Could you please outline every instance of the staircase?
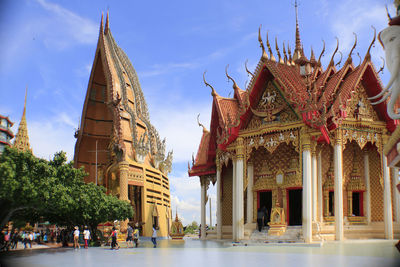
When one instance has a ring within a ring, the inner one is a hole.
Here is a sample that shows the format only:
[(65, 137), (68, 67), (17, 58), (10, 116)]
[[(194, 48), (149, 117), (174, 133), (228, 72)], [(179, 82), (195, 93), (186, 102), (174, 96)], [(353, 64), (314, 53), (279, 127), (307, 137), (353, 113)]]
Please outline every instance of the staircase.
[(303, 242), (302, 230), (302, 226), (288, 226), (287, 229), (284, 234), (280, 236), (276, 236), (268, 235), (268, 231), (267, 228), (263, 228), (263, 229), (260, 233), (257, 229), (252, 232), (248, 240), (257, 243), (286, 243)]

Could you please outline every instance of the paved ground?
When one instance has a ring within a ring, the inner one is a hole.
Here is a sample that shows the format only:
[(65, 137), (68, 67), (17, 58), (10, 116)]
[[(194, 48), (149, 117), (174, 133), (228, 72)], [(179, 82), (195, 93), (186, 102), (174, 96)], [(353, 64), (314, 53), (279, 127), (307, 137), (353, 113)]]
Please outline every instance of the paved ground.
[(105, 266), (109, 267), (122, 266), (187, 266), (191, 267), (202, 266), (210, 267), (215, 266), (294, 266), (298, 267), (305, 266), (349, 266), (353, 267), (360, 266), (400, 266), (400, 254), (394, 246), (394, 241), (377, 240), (369, 241), (347, 241), (342, 243), (332, 242), (326, 243), (321, 246), (315, 245), (296, 244), (289, 246), (285, 244), (263, 244), (235, 245), (229, 242), (218, 242), (194, 240), (188, 239), (183, 242), (167, 240), (158, 241), (158, 247), (153, 249), (150, 240), (142, 240), (139, 248), (122, 248), (118, 250), (111, 250), (105, 247), (74, 250), (70, 248), (47, 249), (16, 251), (1, 254), (1, 267), (20, 266), (48, 267), (59, 266), (73, 266), (98, 267)]

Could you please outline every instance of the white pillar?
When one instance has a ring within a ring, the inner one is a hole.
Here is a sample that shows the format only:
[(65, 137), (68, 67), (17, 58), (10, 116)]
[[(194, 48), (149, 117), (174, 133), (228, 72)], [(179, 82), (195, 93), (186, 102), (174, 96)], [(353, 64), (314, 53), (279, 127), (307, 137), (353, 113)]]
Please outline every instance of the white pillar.
[(397, 188), (397, 184), (399, 183), (399, 168), (392, 168), (393, 172), (392, 171), (393, 177), (393, 188), (392, 188), (394, 196), (394, 201), (393, 199), (394, 206), (394, 210), (395, 212), (394, 217), (396, 222), (400, 222), (400, 196), (399, 192)]
[(222, 218), (221, 201), (221, 169), (217, 167), (217, 239), (222, 239)]
[(312, 173), (312, 222), (316, 222), (317, 220), (317, 176), (317, 160), (316, 153), (314, 150), (312, 153), (311, 163)]
[(366, 215), (368, 224), (372, 223), (371, 222), (371, 200), (370, 181), (369, 162), (369, 157), (368, 150), (364, 152), (364, 167), (365, 183), (366, 187), (365, 198)]
[(248, 162), (247, 167), (247, 176), (248, 180), (247, 191), (247, 223), (252, 223), (253, 221), (253, 181), (254, 169), (253, 164), (252, 162)]
[(206, 193), (207, 195), (206, 183), (205, 178), (200, 178), (201, 188), (201, 235), (200, 237), (203, 241), (206, 237)]
[(302, 214), (302, 220), (303, 236), (306, 243), (310, 243), (312, 240), (312, 187), (311, 180), (312, 176), (311, 159), (311, 155), (310, 144), (306, 145), (303, 145), (302, 157), (303, 165), (303, 191)]
[(387, 164), (387, 157), (383, 155), (382, 159), (383, 169), (384, 191), (384, 214), (385, 234), (385, 238), (388, 239), (393, 239), (393, 231), (392, 210), (391, 193), (390, 174), (390, 170)]
[(237, 203), (236, 184), (236, 159), (232, 159), (233, 170), (232, 173), (232, 239), (234, 240), (238, 239), (236, 237), (237, 230), (236, 232), (236, 219)]
[(340, 138), (338, 143), (334, 144), (334, 195), (335, 225), (335, 239), (340, 241), (344, 239), (343, 215), (343, 174), (342, 151), (342, 146)]
[(318, 155), (317, 159), (317, 163), (318, 185), (318, 211), (319, 215), (318, 217), (318, 221), (321, 222), (323, 221), (323, 195), (322, 176), (322, 161), (321, 152), (319, 152)]
[(244, 201), (243, 190), (243, 180), (244, 166), (244, 162), (243, 157), (238, 157), (236, 163), (236, 195), (237, 193), (236, 200), (236, 232), (237, 230), (236, 236), (236, 240), (234, 241), (238, 241), (244, 238), (244, 206), (243, 199)]

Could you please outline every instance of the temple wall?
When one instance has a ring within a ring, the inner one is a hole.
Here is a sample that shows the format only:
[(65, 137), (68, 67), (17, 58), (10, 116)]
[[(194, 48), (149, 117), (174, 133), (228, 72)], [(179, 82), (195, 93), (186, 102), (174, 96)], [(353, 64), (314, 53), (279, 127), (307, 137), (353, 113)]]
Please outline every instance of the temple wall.
[(223, 179), (222, 186), (222, 203), (221, 207), (222, 211), (222, 225), (232, 225), (232, 185), (233, 187), (232, 180), (232, 171), (233, 173), (232, 164), (227, 167), (229, 168), (223, 167), (222, 176), (222, 181)]
[(381, 165), (381, 159), (379, 154), (375, 149), (369, 151), (369, 162), (370, 174), (371, 196), (371, 220), (374, 222), (379, 221), (383, 221), (383, 181)]

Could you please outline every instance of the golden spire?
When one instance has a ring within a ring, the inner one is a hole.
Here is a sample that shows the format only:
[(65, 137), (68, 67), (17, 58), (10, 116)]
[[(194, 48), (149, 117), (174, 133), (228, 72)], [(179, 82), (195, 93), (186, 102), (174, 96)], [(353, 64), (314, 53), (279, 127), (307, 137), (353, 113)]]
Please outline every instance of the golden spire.
[(109, 12), (107, 9), (106, 21), (105, 25), (104, 34), (107, 34), (109, 30)]
[(300, 36), (299, 28), (298, 17), (298, 9), (297, 0), (295, 1), (295, 5), (296, 23), (296, 34), (295, 39), (296, 37), (295, 49), (293, 55), (293, 59), (295, 62), (295, 60), (300, 58), (302, 54), (301, 53), (302, 50)]
[(20, 151), (28, 151), (32, 152), (31, 148), (30, 148), (28, 132), (27, 128), (26, 115), (26, 111), (27, 91), (27, 87), (26, 90), (24, 106), (24, 107), (22, 116), (15, 139), (14, 143), (14, 147)]

